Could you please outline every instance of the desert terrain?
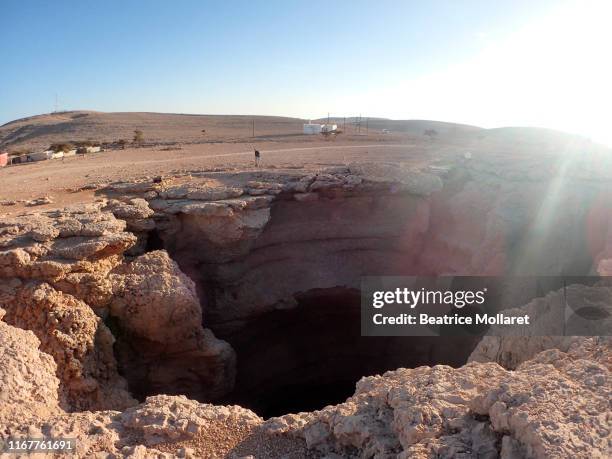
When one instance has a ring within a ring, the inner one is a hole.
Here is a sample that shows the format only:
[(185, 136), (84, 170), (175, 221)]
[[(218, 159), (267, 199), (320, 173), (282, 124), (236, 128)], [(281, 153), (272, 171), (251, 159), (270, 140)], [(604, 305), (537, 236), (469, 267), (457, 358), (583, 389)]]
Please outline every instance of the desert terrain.
[[(0, 145), (3, 149), (36, 148), (43, 148), (54, 142), (64, 142), (72, 140), (93, 140), (103, 142), (109, 142), (121, 139), (131, 140), (135, 129), (143, 130), (146, 142), (158, 144), (213, 143), (243, 142), (255, 139), (277, 139), (285, 140), (295, 137), (302, 138), (303, 124), (311, 121), (295, 118), (263, 116), (201, 115), (167, 114), (161, 113), (111, 113), (84, 111), (70, 111), (34, 116), (13, 121), (0, 126)], [(381, 133), (384, 128), (394, 133), (421, 136), (426, 129), (435, 129), (441, 135), (451, 134), (457, 136), (471, 134), (482, 130), (479, 127), (432, 121), (405, 121), (373, 119), (366, 122), (366, 118), (331, 118), (330, 122), (335, 123), (348, 134)], [(319, 119), (312, 122), (327, 122), (327, 119)]]
[[(49, 143), (92, 140), (111, 143), (142, 129), (145, 142), (85, 155), (0, 168), (0, 388), (0, 438), (64, 437), (76, 440), (76, 457), (305, 458), (605, 458), (611, 454), (612, 342), (595, 332), (612, 321), (612, 235), (612, 151), (584, 139), (553, 131), (519, 128), (487, 129), (437, 122), (370, 120), (366, 134), (352, 126), (336, 137), (301, 135), (302, 119), (255, 117), (257, 136), (249, 132), (253, 117), (237, 117), (75, 112), (27, 118), (0, 127), (0, 150), (47, 148)], [(539, 290), (525, 280), (507, 300), (515, 314), (530, 310), (540, 327), (537, 336), (364, 337), (360, 335), (360, 279), (369, 276), (603, 276), (591, 284)], [(568, 293), (589, 299), (581, 336), (564, 336), (547, 314)], [(260, 150), (263, 162), (255, 168), (252, 149)]]
[[(606, 148), (592, 144), (585, 139), (554, 131), (520, 128), (484, 130), (478, 127), (431, 121), (404, 121), (373, 119), (368, 122), (368, 130), (363, 118), (360, 126), (357, 118), (330, 119), (346, 129), (341, 134), (327, 138), (302, 134), (302, 124), (308, 121), (292, 118), (248, 116), (182, 115), (147, 113), (106, 113), (81, 111), (41, 115), (14, 121), (0, 127), (0, 150), (9, 152), (42, 151), (54, 143), (66, 143), (82, 141), (113, 142), (123, 138), (129, 142), (124, 150), (110, 144), (103, 152), (79, 157), (23, 164), (0, 169), (0, 202), (2, 213), (12, 215), (24, 209), (25, 202), (47, 197), (57, 206), (90, 200), (92, 193), (82, 189), (116, 181), (216, 168), (249, 168), (253, 166), (253, 149), (262, 151), (262, 167), (318, 166), (345, 164), (355, 161), (388, 162), (408, 162), (412, 164), (435, 164), (467, 153), (515, 157), (548, 154), (554, 157), (567, 152), (590, 152), (593, 156), (606, 155)], [(144, 137), (143, 145), (130, 145), (135, 130), (142, 130)], [(432, 138), (423, 134), (429, 129), (438, 133)], [(252, 121), (257, 127), (252, 137)]]

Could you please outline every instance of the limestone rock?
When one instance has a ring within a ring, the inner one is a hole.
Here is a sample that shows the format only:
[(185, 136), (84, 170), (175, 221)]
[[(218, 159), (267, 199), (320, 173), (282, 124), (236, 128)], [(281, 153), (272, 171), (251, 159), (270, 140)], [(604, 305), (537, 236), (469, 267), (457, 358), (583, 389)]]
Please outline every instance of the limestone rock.
[[(8, 311), (0, 327), (0, 352), (6, 365), (0, 367), (0, 396), (23, 411), (0, 409), (0, 437), (35, 435), (77, 437), (80, 457), (374, 457), (378, 458), (481, 457), (608, 457), (610, 450), (610, 377), (612, 346), (609, 338), (567, 337), (484, 337), (464, 367), (421, 366), (363, 378), (347, 401), (312, 412), (287, 415), (265, 421), (247, 409), (203, 404), (172, 393), (209, 401), (224, 397), (234, 382), (237, 359), (230, 344), (215, 337), (210, 328), (233, 343), (258, 319), (287, 306), (296, 309), (304, 292), (358, 288), (359, 277), (368, 274), (542, 274), (607, 272), (611, 254), (608, 203), (598, 203), (604, 179), (589, 188), (573, 186), (586, 172), (575, 169), (566, 174), (567, 186), (550, 195), (554, 172), (522, 162), (503, 168), (486, 157), (439, 170), (413, 168), (400, 164), (354, 164), (336, 167), (245, 171), (208, 171), (164, 179), (112, 184), (97, 193), (106, 197), (99, 203), (0, 220), (0, 305)], [(135, 397), (147, 400), (134, 407), (117, 372), (116, 357)], [(588, 307), (608, 312), (605, 296), (588, 296)], [(535, 309), (559, 294), (545, 292), (538, 302), (511, 302)], [(168, 251), (143, 252), (152, 245), (163, 245)], [(543, 201), (534, 197), (548, 197), (545, 215), (541, 212)]]
[(579, 458), (604, 457), (609, 452), (610, 436), (609, 403), (612, 396), (612, 381), (610, 377), (610, 368), (593, 361), (574, 358), (557, 350), (549, 350), (538, 355), (535, 359), (523, 363), (516, 372), (507, 375), (498, 387), (489, 389), (473, 400), (471, 407), (475, 412), (489, 416), (494, 430), (500, 432), (508, 432), (513, 439), (512, 449), (527, 457), (575, 457)]
[[(418, 195), (428, 195), (442, 189), (442, 181), (435, 175), (413, 170), (396, 164), (362, 163), (353, 163), (349, 165), (350, 173), (364, 180), (374, 182), (392, 183), (396, 182), (402, 185), (402, 189), (411, 193)], [(354, 178), (350, 181), (355, 183), (356, 179)]]
[(49, 204), (53, 203), (53, 199), (52, 198), (48, 196), (43, 196), (45, 197), (42, 197), (31, 200), (26, 201), (26, 206), (35, 206)]
[(4, 311), (0, 308), (0, 375), (0, 424), (4, 424), (11, 417), (17, 418), (21, 417), (21, 422), (27, 422), (26, 419), (33, 416), (46, 417), (61, 412), (58, 400), (58, 390), (59, 382), (55, 374), (56, 367), (52, 357), (38, 349), (40, 342), (32, 332), (13, 327), (2, 321)]
[(155, 213), (149, 208), (147, 200), (140, 198), (133, 198), (125, 202), (114, 200), (109, 201), (108, 207), (117, 218), (125, 220), (139, 220), (147, 218), (153, 215)]
[(358, 383), (355, 395), (342, 404), (316, 412), (285, 416), (267, 421), (264, 426), (271, 435), (282, 433), (301, 437), (313, 448), (324, 454), (337, 454), (343, 457), (440, 457), (444, 458), (465, 457), (578, 457), (606, 457), (610, 442), (609, 402), (612, 390), (610, 378), (611, 348), (609, 339), (592, 338), (585, 340), (568, 353), (557, 350), (546, 351), (523, 363), (515, 372), (507, 371), (492, 363), (472, 363), (457, 369), (443, 366), (400, 369), (380, 376), (364, 378)]
[(216, 339), (210, 330), (203, 329), (201, 308), (193, 282), (183, 273), (165, 251), (154, 251), (141, 256), (130, 263), (119, 267), (110, 275), (114, 293), (110, 308), (111, 315), (118, 319), (118, 326), (122, 331), (122, 337), (119, 343), (119, 354), (129, 380), (136, 381), (153, 388), (171, 388), (178, 393), (185, 391), (194, 394), (200, 394), (201, 398), (217, 398), (232, 390), (235, 374), (235, 353), (226, 342)]
[[(507, 336), (502, 326), (492, 326), (470, 355), (469, 361), (480, 362), (495, 362), (508, 369), (515, 369), (521, 364), (532, 359), (541, 352), (550, 349), (556, 349), (566, 352), (572, 347), (584, 342), (585, 336), (602, 334), (612, 326), (612, 290), (608, 281), (604, 280), (587, 287), (579, 284), (569, 285), (562, 290), (549, 292), (546, 296), (537, 298), (525, 305), (516, 308), (504, 310), (504, 314), (510, 316), (528, 314), (532, 324), (530, 328), (532, 336), (521, 336), (520, 329), (517, 336)], [(566, 334), (579, 334), (584, 336), (562, 336)]]
[(228, 407), (200, 404), (184, 397), (170, 397), (162, 395), (148, 398), (146, 403), (125, 412), (122, 417), (122, 422), (126, 427), (139, 430), (144, 434), (144, 443), (148, 446), (153, 446), (164, 441), (174, 441), (193, 437), (200, 433), (205, 431), (209, 424), (218, 420), (231, 417), (249, 427), (260, 423), (261, 419), (249, 410), (238, 407)]
[(120, 319), (122, 326), (131, 333), (143, 338), (162, 343), (182, 343), (192, 338), (201, 327), (202, 313), (193, 283), (178, 267), (165, 251), (154, 251), (141, 256), (128, 264), (119, 266), (109, 275), (113, 288), (113, 298), (110, 308), (111, 314)]
[(104, 409), (109, 407), (122, 408), (132, 405), (135, 401), (128, 395), (126, 382), (118, 375), (113, 350), (114, 339), (110, 332), (89, 306), (70, 295), (57, 291), (47, 284), (34, 281), (27, 283), (16, 288), (13, 294), (0, 296), (0, 306), (6, 310), (5, 322), (22, 329), (32, 331), (40, 341), (41, 350), (52, 356), (57, 367), (57, 377), (61, 382), (60, 395), (64, 407), (71, 410)]

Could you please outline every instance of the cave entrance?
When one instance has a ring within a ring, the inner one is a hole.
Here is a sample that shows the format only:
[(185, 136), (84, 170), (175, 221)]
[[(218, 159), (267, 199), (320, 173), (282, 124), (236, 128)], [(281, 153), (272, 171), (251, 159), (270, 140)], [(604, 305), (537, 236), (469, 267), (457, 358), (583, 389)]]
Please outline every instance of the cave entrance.
[(478, 341), (477, 337), (361, 337), (360, 332), (360, 295), (358, 290), (344, 288), (314, 289), (296, 296), (298, 306), (292, 309), (272, 311), (250, 321), (241, 329), (225, 335), (218, 333), (219, 337), (230, 342), (237, 354), (237, 374), (235, 390), (222, 403), (238, 404), (251, 409), (264, 418), (303, 411), (313, 411), (329, 405), (343, 402), (354, 393), (356, 382), (363, 376), (378, 374), (401, 367), (410, 368), (426, 365), (446, 364), (457, 367), (463, 365)]
[(157, 229), (148, 232), (146, 241), (145, 252), (148, 252), (157, 250), (161, 250), (165, 249), (165, 245)]

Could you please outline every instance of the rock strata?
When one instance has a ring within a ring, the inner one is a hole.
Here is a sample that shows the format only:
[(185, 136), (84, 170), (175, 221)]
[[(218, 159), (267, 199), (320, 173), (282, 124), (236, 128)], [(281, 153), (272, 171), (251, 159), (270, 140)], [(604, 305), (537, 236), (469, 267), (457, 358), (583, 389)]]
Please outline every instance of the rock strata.
[(123, 412), (111, 411), (64, 413), (57, 403), (58, 381), (54, 374), (54, 362), (49, 356), (37, 350), (38, 342), (32, 333), (0, 322), (0, 350), (5, 356), (0, 374), (3, 384), (2, 397), (18, 409), (0, 410), (3, 427), (0, 438), (21, 438), (27, 436), (63, 436), (77, 439), (77, 457), (222, 457), (335, 457), (358, 458), (370, 457), (429, 458), (483, 457), (534, 458), (569, 457), (583, 458), (608, 457), (610, 449), (610, 417), (612, 348), (609, 338), (578, 338), (567, 352), (549, 349), (524, 362), (512, 372), (494, 363), (471, 363), (458, 369), (442, 366), (402, 369), (362, 379), (357, 383), (355, 394), (345, 402), (316, 412), (292, 414), (265, 421), (250, 411), (239, 407), (201, 404), (181, 396), (155, 396)]
[[(336, 369), (369, 356), (351, 356), (352, 345), (338, 341), (349, 335), (291, 327), (292, 345), (261, 347), (249, 337), (280, 333), (280, 318), (320, 306), (309, 320), (346, 313), (346, 329), (354, 326), (351, 303), (362, 275), (509, 274), (528, 266), (538, 275), (606, 273), (611, 261), (612, 236), (606, 212), (610, 203), (599, 199), (608, 183), (603, 179), (579, 193), (560, 192), (543, 221), (539, 205), (528, 200), (549, 188), (555, 175), (518, 167), (505, 172), (484, 160), (444, 168), (416, 170), (393, 164), (355, 164), (318, 168), (204, 172), (108, 185), (99, 191), (96, 203), (2, 219), (0, 228), (0, 439), (63, 436), (77, 439), (77, 457), (438, 458), (609, 457), (611, 445), (612, 342), (607, 337), (485, 337), (478, 343), (444, 349), (445, 354), (466, 350), (466, 365), (417, 365), (359, 379), (351, 397), (322, 409), (264, 419), (245, 407), (197, 402), (221, 400), (241, 383), (257, 357), (268, 364), (246, 375), (273, 394), (276, 380), (304, 369), (293, 364), (317, 365), (311, 339), (314, 335)], [(552, 291), (533, 301), (511, 303), (536, 312), (560, 293)], [(610, 311), (601, 292), (588, 291), (590, 314), (595, 304), (603, 315)], [(409, 354), (441, 355), (425, 341), (414, 341)], [(550, 238), (543, 242), (528, 221), (540, 221)], [(250, 351), (251, 361), (236, 354), (234, 342)], [(584, 171), (577, 169), (564, 179), (583, 180)]]
[[(60, 382), (59, 399), (63, 408), (69, 411), (121, 409), (137, 403), (128, 391), (125, 379), (119, 374), (115, 353), (122, 358), (127, 348), (131, 357), (123, 361), (128, 377), (135, 373), (149, 375), (148, 387), (155, 387), (154, 381), (164, 379), (165, 387), (174, 385), (181, 394), (187, 381), (196, 381), (208, 397), (214, 398), (232, 389), (234, 374), (234, 354), (229, 346), (202, 327), (201, 308), (192, 282), (163, 251), (150, 253), (129, 262), (124, 256), (137, 242), (137, 238), (126, 230), (133, 220), (144, 221), (153, 214), (144, 200), (133, 199), (127, 203), (106, 202), (38, 213), (4, 220), (0, 224), (0, 307), (6, 311), (4, 322), (33, 332), (40, 341), (40, 349), (54, 358), (56, 375)], [(147, 352), (133, 351), (136, 341)], [(126, 220), (115, 217), (109, 208)]]

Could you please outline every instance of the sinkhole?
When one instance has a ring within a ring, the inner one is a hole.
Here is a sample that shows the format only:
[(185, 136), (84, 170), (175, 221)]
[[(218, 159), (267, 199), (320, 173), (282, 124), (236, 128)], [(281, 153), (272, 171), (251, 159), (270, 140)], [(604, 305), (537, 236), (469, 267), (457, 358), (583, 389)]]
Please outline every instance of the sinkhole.
[(456, 367), (463, 365), (478, 341), (477, 337), (362, 337), (360, 333), (360, 294), (357, 289), (339, 288), (317, 289), (296, 295), (297, 307), (269, 312), (252, 319), (241, 329), (225, 335), (216, 331), (218, 337), (229, 342), (237, 353), (237, 371), (235, 388), (230, 394), (215, 403), (236, 404), (251, 409), (264, 418), (305, 411), (313, 411), (329, 405), (343, 402), (354, 393), (356, 383), (360, 378), (399, 368), (411, 368), (427, 365), (445, 364)]
[[(311, 411), (342, 402), (352, 395), (360, 378), (398, 369), (443, 364), (455, 367), (463, 366), (480, 339), (477, 335), (417, 337), (361, 337), (361, 292), (343, 285), (358, 285), (359, 278), (366, 275), (432, 275), (464, 269), (466, 273), (481, 273), (479, 262), (498, 260), (491, 273), (588, 274), (594, 261), (592, 254), (603, 250), (603, 236), (594, 240), (594, 248), (589, 248), (588, 239), (574, 228), (535, 245), (526, 220), (519, 215), (511, 227), (501, 229), (497, 237), (489, 236), (492, 247), (480, 248), (473, 235), (488, 235), (489, 217), (465, 213), (466, 222), (454, 213), (446, 212), (448, 205), (421, 207), (418, 198), (398, 195), (386, 196), (362, 196), (306, 202), (280, 200), (273, 205), (267, 226), (255, 236), (250, 218), (179, 215), (158, 223), (158, 227), (148, 233), (143, 250), (165, 249), (196, 285), (203, 313), (203, 326), (230, 345), (236, 359), (215, 360), (204, 351), (187, 357), (173, 345), (174, 355), (161, 346), (122, 336), (118, 323), (116, 357), (132, 393), (140, 399), (153, 394), (181, 394), (201, 402), (241, 405), (265, 418), (296, 412)], [(556, 286), (549, 286), (538, 292), (523, 288), (511, 289), (512, 297), (507, 307), (524, 304)], [(270, 280), (283, 286), (277, 290)], [(445, 219), (450, 214), (459, 221)], [(514, 217), (514, 206), (507, 211)]]

